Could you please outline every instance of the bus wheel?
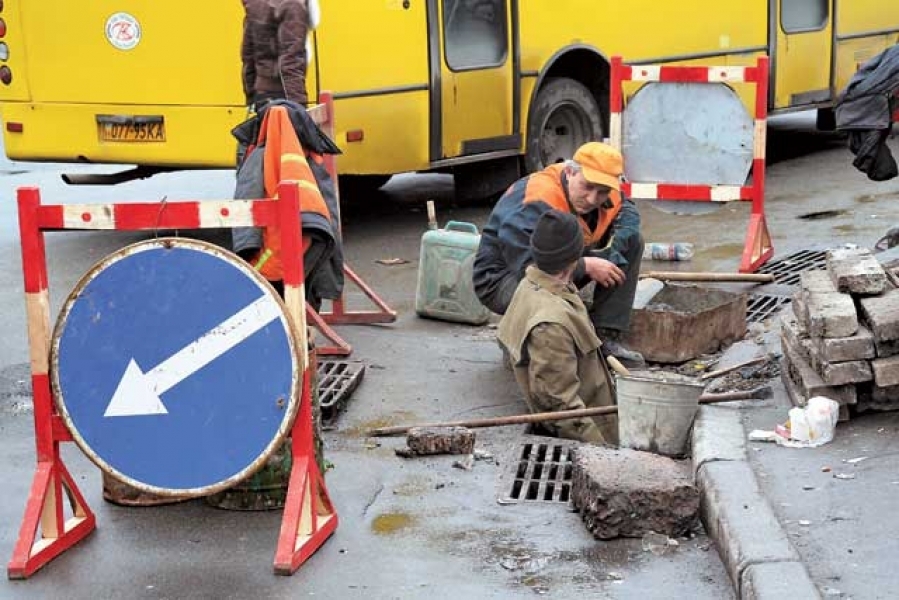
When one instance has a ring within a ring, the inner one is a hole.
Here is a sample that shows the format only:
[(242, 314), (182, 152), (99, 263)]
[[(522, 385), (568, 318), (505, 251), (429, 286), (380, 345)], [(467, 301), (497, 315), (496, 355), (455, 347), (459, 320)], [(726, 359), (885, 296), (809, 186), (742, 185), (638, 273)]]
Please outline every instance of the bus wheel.
[(600, 107), (588, 88), (576, 80), (565, 78), (550, 79), (539, 91), (529, 119), (525, 166), (528, 172), (538, 171), (551, 164), (563, 161), (572, 157), (579, 146), (590, 141), (602, 141), (603, 132)]

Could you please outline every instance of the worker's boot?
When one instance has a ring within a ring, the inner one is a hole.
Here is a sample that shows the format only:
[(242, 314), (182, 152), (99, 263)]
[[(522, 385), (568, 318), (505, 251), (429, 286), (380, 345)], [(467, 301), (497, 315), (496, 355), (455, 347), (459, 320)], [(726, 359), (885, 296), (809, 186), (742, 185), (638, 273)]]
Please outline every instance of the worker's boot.
[(602, 328), (597, 330), (597, 334), (602, 342), (602, 346), (600, 350), (604, 356), (612, 355), (625, 365), (626, 367), (639, 368), (646, 366), (646, 361), (640, 352), (628, 348), (622, 344), (621, 340), (622, 336), (622, 332), (615, 330)]

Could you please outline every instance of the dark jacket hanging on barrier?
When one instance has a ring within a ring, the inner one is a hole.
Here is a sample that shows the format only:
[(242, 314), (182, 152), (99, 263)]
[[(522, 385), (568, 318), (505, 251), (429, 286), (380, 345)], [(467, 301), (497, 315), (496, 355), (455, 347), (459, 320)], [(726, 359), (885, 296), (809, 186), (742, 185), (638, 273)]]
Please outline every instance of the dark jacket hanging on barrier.
[[(279, 179), (314, 179), (320, 194), (308, 195), (302, 211), (302, 233), (316, 244), (315, 264), (305, 264), (307, 298), (339, 299), (343, 288), (343, 259), (339, 220), (339, 209), (335, 186), (323, 163), (322, 154), (336, 154), (341, 151), (317, 126), (302, 107), (291, 102), (276, 100), (268, 104), (260, 114), (236, 127), (232, 132), (240, 145), (247, 148), (239, 165), (234, 198), (246, 199), (274, 197)], [(260, 272), (271, 281), (279, 281), (280, 258), (277, 254), (280, 244), (279, 239), (269, 237), (261, 228), (248, 227), (232, 229), (232, 250), (250, 260), (272, 241), (273, 253), (260, 267)], [(276, 107), (283, 107), (287, 113), (274, 112), (278, 119), (267, 119), (269, 112)], [(311, 250), (307, 250), (306, 255), (308, 261)]]
[(849, 148), (856, 156), (853, 165), (875, 181), (884, 181), (897, 176), (899, 169), (886, 143), (892, 125), (891, 118), (899, 103), (895, 95), (899, 89), (899, 45), (894, 45), (865, 63), (851, 79), (846, 88), (838, 95), (835, 108), (837, 130), (849, 132)]

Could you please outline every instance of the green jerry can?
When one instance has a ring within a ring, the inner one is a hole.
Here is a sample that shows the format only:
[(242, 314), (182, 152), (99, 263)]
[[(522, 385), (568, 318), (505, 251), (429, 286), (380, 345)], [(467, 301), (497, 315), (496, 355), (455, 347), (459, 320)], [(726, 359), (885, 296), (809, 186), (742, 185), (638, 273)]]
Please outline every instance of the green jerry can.
[(484, 324), (489, 319), (490, 311), (480, 303), (474, 292), (472, 280), (473, 263), (480, 239), (479, 231), (474, 224), (450, 220), (443, 229), (438, 229), (433, 213), (433, 204), (428, 202), (429, 230), (422, 237), (415, 308), (417, 314), (424, 317), (470, 324)]

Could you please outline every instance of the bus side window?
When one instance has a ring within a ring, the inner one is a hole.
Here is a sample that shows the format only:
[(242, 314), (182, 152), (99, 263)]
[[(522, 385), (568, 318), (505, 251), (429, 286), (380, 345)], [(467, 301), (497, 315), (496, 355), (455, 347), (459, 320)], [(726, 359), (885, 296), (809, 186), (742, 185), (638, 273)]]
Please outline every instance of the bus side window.
[(781, 0), (781, 27), (785, 33), (794, 33), (818, 30), (826, 25), (829, 15), (829, 0)]
[(454, 71), (498, 66), (504, 63), (507, 55), (506, 12), (506, 0), (445, 0), (443, 13), (444, 19), (444, 48), (446, 64)]

